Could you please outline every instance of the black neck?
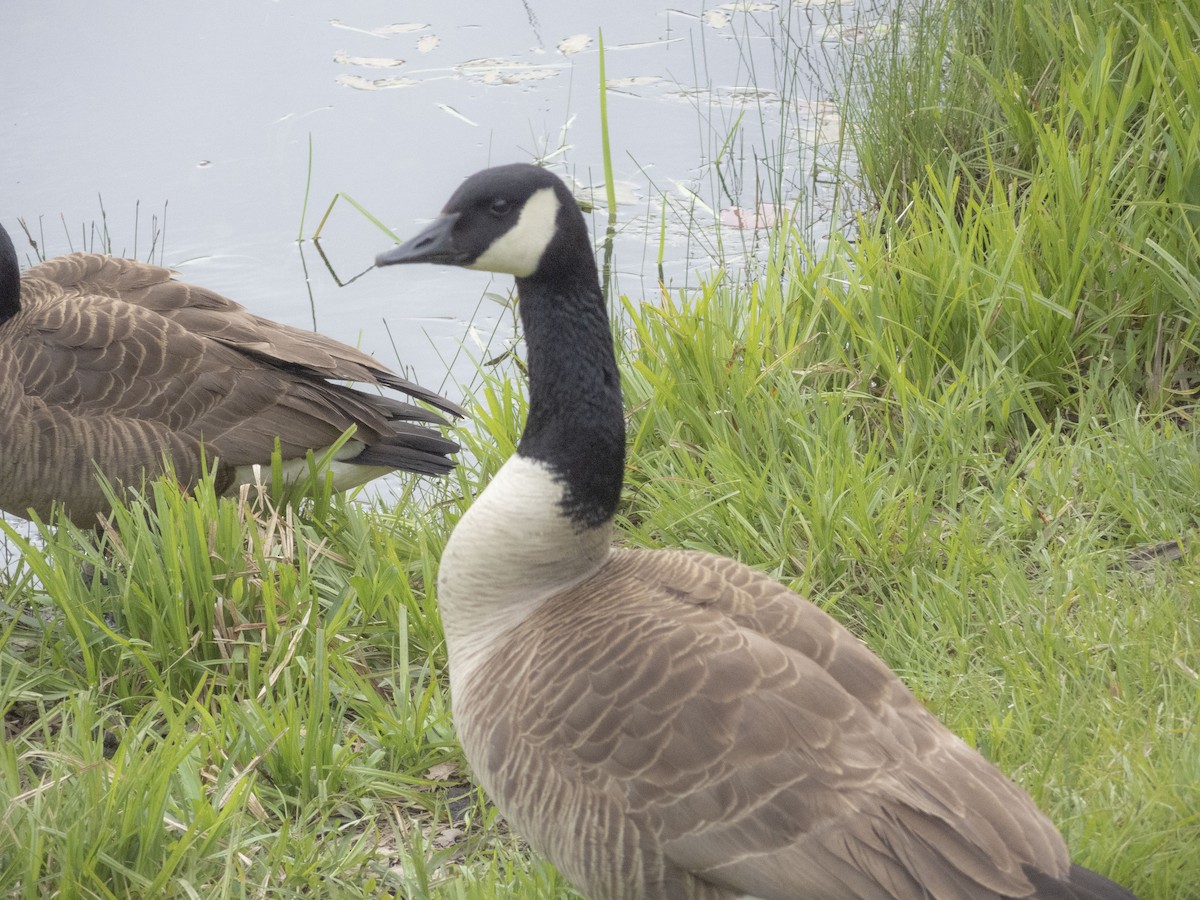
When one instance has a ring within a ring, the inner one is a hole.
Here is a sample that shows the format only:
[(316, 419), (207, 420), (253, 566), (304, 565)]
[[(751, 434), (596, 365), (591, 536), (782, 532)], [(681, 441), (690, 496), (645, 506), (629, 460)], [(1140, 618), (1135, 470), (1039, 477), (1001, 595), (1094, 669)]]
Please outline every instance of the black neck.
[(17, 314), (20, 308), (20, 275), (16, 250), (6, 230), (0, 225), (0, 324)]
[(622, 398), (610, 324), (589, 247), (585, 257), (572, 255), (579, 264), (557, 268), (552, 289), (545, 275), (517, 279), (520, 311), (525, 334), (530, 387), (529, 413), (517, 453), (547, 464), (565, 484), (564, 513), (583, 526), (597, 526), (613, 518), (620, 494), (624, 472), (625, 438)]

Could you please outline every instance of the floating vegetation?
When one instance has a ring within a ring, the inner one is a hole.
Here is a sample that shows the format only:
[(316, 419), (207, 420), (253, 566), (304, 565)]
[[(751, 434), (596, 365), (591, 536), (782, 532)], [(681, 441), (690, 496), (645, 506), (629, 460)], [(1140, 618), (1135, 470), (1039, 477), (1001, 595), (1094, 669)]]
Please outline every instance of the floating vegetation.
[(405, 65), (405, 60), (396, 58), (350, 56), (344, 51), (337, 51), (334, 56), (334, 61), (340, 64), (374, 68), (391, 68)]
[(494, 58), (480, 58), (465, 62), (456, 67), (457, 72), (471, 80), (491, 85), (512, 84), (549, 79), (558, 75), (560, 70), (558, 66), (545, 66), (514, 62), (510, 60)]
[(412, 78), (385, 78), (371, 79), (355, 74), (340, 74), (336, 80), (338, 84), (358, 90), (370, 91), (409, 87), (420, 83)]
[(586, 49), (591, 45), (592, 41), (591, 37), (586, 34), (576, 34), (562, 40), (557, 46), (557, 50), (566, 57), (580, 52)]

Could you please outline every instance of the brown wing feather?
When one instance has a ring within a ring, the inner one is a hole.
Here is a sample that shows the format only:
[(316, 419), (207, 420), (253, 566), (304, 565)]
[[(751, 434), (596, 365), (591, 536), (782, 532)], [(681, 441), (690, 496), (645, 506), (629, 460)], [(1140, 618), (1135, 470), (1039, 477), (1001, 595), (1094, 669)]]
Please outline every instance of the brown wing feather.
[(484, 785), (516, 826), (592, 896), (915, 898), (1024, 897), (1033, 891), (1021, 865), (1063, 877), (1070, 864), (1060, 835), (1023, 792), (940, 724), (885, 665), (833, 619), (770, 579), (732, 560), (697, 553), (619, 550), (595, 577), (551, 600), (513, 631), (454, 700), (466, 749)]
[(249, 313), (242, 306), (210, 290), (173, 279), (171, 270), (136, 261), (92, 254), (75, 254), (46, 262), (28, 272), (25, 277), (43, 277), (86, 295), (105, 296), (153, 311), (192, 335), (219, 341), (246, 354), (258, 354), (276, 364), (284, 362), (318, 378), (352, 381), (389, 386), (429, 403), (453, 415), (464, 415), (461, 407), (435, 393), (396, 375), (368, 354), (317, 333), (275, 322)]
[(172, 279), (169, 270), (137, 262), (88, 254), (75, 254), (41, 264), (22, 276), (22, 309), (0, 328), (0, 400), (9, 420), (0, 440), (0, 508), (21, 514), (30, 508), (45, 516), (55, 500), (67, 503), (75, 520), (87, 523), (108, 507), (94, 477), (98, 466), (113, 481), (132, 485), (161, 471), (163, 454), (169, 454), (181, 481), (190, 482), (200, 476), (202, 444), (209, 460), (219, 457), (228, 466), (267, 462), (278, 437), (285, 459), (334, 443), (349, 426), (356, 426), (355, 439), (369, 445), (361, 463), (383, 470), (400, 467), (435, 473), (451, 467), (444, 456), (458, 447), (431, 431), (404, 424), (408, 421), (442, 421), (436, 414), (391, 398), (364, 393), (326, 379), (343, 379), (400, 388), (456, 413), (457, 406), (396, 376), (367, 355), (325, 337), (261, 319), (219, 295)]

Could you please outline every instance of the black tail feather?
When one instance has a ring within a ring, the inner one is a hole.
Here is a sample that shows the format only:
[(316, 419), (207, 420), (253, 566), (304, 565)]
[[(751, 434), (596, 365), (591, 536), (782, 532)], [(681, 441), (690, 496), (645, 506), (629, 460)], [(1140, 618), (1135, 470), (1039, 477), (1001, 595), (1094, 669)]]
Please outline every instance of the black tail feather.
[(1028, 867), (1024, 868), (1025, 873), (1034, 886), (1035, 892), (1029, 900), (1139, 900), (1132, 892), (1102, 875), (1077, 864), (1073, 864), (1065, 880)]

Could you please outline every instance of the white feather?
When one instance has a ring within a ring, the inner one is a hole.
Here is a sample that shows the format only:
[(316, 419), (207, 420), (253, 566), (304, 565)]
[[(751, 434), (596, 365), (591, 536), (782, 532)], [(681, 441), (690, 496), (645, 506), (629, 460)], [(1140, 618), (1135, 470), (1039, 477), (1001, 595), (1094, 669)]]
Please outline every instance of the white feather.
[(525, 201), (516, 224), (490, 245), (483, 254), (466, 268), (509, 274), (519, 277), (528, 277), (535, 272), (545, 251), (555, 234), (560, 203), (553, 189), (548, 186), (537, 191)]
[[(394, 470), (388, 467), (365, 466), (342, 462), (360, 454), (366, 446), (361, 442), (352, 440), (346, 442), (338, 451), (327, 466), (333, 477), (333, 491), (338, 492), (345, 491), (387, 474)], [(269, 463), (236, 466), (234, 472), (234, 480), (227, 493), (236, 493), (238, 485), (261, 483), (270, 479), (270, 468)], [(282, 460), (281, 472), (284, 483), (300, 482), (308, 476), (309, 470), (307, 457)], [(329, 451), (328, 447), (312, 451), (314, 458), (319, 461)]]
[(544, 463), (514, 455), (507, 461), (455, 527), (441, 558), (438, 580), (438, 601), (442, 610), (450, 662), (451, 688), (465, 680), (499, 637), (523, 621), (547, 599), (597, 572), (610, 552), (611, 524), (583, 529), (562, 513), (563, 486)]

